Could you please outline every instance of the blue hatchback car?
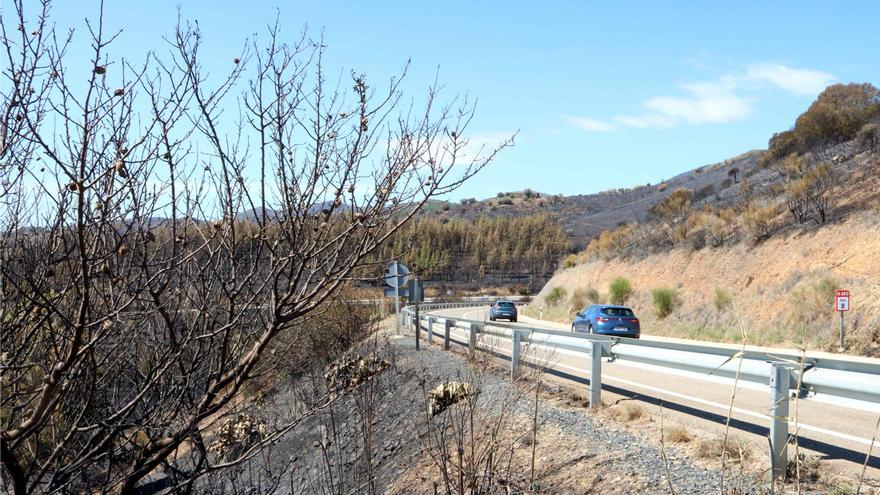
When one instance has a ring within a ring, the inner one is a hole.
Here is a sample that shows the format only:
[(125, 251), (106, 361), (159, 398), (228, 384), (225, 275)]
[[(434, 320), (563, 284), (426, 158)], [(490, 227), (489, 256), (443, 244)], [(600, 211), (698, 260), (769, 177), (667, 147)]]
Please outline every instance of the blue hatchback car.
[(607, 305), (591, 305), (576, 315), (571, 328), (573, 332), (579, 332), (604, 335), (636, 338), (640, 337), (640, 323), (631, 308), (623, 306)]
[(498, 319), (506, 319), (512, 322), (517, 322), (518, 311), (514, 303), (511, 301), (498, 300), (490, 307), (489, 316), (490, 321), (495, 321)]

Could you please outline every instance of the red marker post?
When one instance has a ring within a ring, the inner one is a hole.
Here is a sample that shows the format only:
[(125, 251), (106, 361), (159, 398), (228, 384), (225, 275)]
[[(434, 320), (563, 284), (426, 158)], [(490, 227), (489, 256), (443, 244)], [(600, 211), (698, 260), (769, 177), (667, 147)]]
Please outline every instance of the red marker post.
[(850, 309), (850, 290), (836, 290), (835, 297), (835, 309), (840, 313), (840, 326), (839, 330), (840, 334), (840, 348), (842, 351), (845, 347), (844, 330), (844, 313)]

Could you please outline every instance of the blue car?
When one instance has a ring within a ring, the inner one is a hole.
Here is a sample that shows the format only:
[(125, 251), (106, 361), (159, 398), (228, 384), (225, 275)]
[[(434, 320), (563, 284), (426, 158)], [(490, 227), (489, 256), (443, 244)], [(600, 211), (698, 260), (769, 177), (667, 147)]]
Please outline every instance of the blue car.
[(640, 337), (640, 323), (631, 308), (622, 306), (608, 305), (591, 305), (576, 315), (571, 328), (572, 332), (578, 332), (602, 335), (636, 338)]
[(514, 303), (510, 301), (498, 300), (490, 307), (489, 316), (490, 321), (495, 321), (498, 319), (505, 319), (516, 323), (518, 314), (517, 309)]

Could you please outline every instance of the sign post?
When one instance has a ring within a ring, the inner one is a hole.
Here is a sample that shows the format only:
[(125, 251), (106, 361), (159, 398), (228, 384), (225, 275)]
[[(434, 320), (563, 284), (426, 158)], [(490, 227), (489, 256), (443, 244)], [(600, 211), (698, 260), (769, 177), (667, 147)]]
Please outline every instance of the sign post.
[(406, 291), (407, 290), (409, 302), (414, 303), (415, 321), (415, 346), (416, 350), (420, 350), (420, 342), (419, 344), (421, 330), (420, 326), (419, 303), (424, 300), (424, 294), (422, 285), (418, 275), (410, 278)]
[(410, 270), (403, 264), (395, 260), (390, 263), (384, 277), (386, 284), (394, 290), (396, 325), (396, 333), (400, 335), (400, 303), (401, 289), (406, 282)]
[(835, 294), (835, 309), (840, 313), (839, 334), (839, 344), (840, 350), (845, 349), (845, 332), (844, 315), (850, 308), (850, 290), (837, 290)]

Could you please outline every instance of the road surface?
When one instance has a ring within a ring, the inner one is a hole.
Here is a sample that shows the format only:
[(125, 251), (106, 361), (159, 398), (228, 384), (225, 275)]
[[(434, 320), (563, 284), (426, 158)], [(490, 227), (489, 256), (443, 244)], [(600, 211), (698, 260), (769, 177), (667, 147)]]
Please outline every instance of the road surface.
[[(708, 431), (722, 432), (734, 384), (732, 379), (624, 361), (613, 361), (602, 364), (603, 402), (609, 403), (621, 397), (635, 398), (646, 403), (656, 413), (662, 400), (665, 415), (672, 416), (680, 423)], [(790, 416), (797, 414), (800, 447), (816, 452), (829, 460), (840, 460), (849, 471), (862, 466), (869, 451), (880, 414), (880, 405), (857, 401), (848, 401), (817, 397), (809, 397), (790, 402)], [(731, 427), (761, 444), (759, 436), (766, 437), (770, 420), (768, 414), (770, 407), (769, 386), (740, 381), (734, 398)], [(530, 349), (523, 351), (525, 359), (544, 366), (556, 376), (583, 384), (589, 383), (590, 357), (586, 354), (532, 345)], [(486, 306), (432, 311), (433, 315), (481, 321), (488, 319)], [(478, 346), (504, 356), (510, 357), (510, 341), (481, 335)], [(521, 317), (517, 326), (528, 328), (545, 328), (555, 330), (570, 330), (568, 325)], [(874, 440), (872, 453), (868, 464), (875, 477), (880, 470), (880, 440)], [(450, 337), (455, 343), (466, 346), (468, 339), (467, 331), (454, 328)], [(438, 331), (442, 341), (442, 326)]]

